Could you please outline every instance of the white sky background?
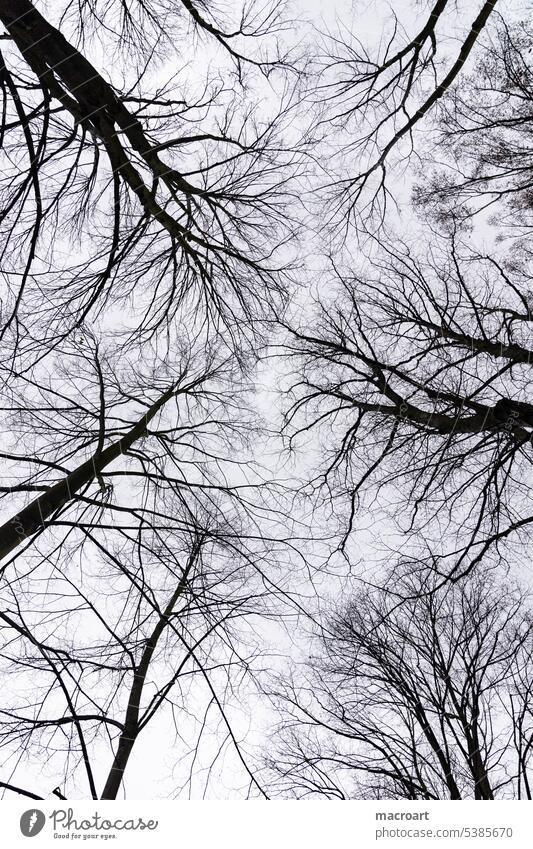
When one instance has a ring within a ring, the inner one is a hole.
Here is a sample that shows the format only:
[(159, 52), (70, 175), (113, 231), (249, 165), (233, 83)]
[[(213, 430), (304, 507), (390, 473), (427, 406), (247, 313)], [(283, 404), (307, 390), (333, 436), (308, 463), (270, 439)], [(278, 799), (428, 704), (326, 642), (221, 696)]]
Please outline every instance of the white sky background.
[[(142, 734), (136, 744), (127, 769), (125, 783), (127, 799), (170, 798), (184, 779), (180, 766), (175, 764), (177, 748), (168, 748), (169, 741), (174, 741), (174, 730), (169, 714), (163, 711)], [(298, 40), (306, 38), (312, 43), (319, 37), (313, 29), (334, 31), (337, 26), (355, 33), (361, 40), (370, 45), (379, 41), (390, 4), (368, 0), (352, 4), (341, 0), (325, 3), (314, 0), (300, 0), (293, 8), (293, 17), (304, 22), (297, 32)], [(263, 729), (267, 737), (271, 715), (264, 701), (253, 694), (252, 687), (243, 687), (243, 705), (240, 713), (235, 703), (231, 713), (237, 735), (251, 747), (263, 742)], [(230, 748), (214, 770), (218, 777), (209, 787), (208, 796), (226, 798), (238, 795), (247, 780)], [(374, 564), (376, 557), (375, 516), (361, 516), (351, 553), (360, 575), (365, 574), (365, 562)], [(279, 656), (290, 653), (295, 656), (306, 647), (304, 641), (293, 638), (282, 629), (268, 622), (258, 625), (258, 640), (264, 640), (266, 648)], [(16, 783), (23, 785), (22, 772), (26, 774), (28, 787), (54, 787), (60, 781), (41, 762), (28, 763), (17, 775)], [(275, 367), (268, 365), (266, 373), (259, 374), (262, 384), (258, 400), (262, 412), (269, 416), (279, 401), (274, 390), (278, 380)], [(321, 237), (310, 227), (306, 250), (308, 257), (303, 276), (308, 276), (312, 291), (317, 287), (316, 271), (321, 267)], [(419, 225), (406, 204), (413, 174), (399, 172), (396, 186), (400, 202), (404, 198), (403, 212), (396, 224), (415, 232)], [(403, 1), (393, 4), (394, 11), (405, 27), (418, 26), (427, 13), (427, 4)], [(322, 595), (336, 595), (346, 576), (346, 565), (339, 559), (337, 575), (317, 575), (316, 584)], [(93, 60), (113, 81), (115, 73), (121, 75), (120, 62), (96, 48)], [(50, 0), (41, 6), (52, 20), (58, 17), (64, 5), (58, 0)], [(98, 777), (100, 785), (110, 766), (108, 753), (103, 752)], [(204, 45), (196, 62), (199, 75), (210, 52)], [(215, 744), (214, 738), (201, 753), (207, 765), (211, 759)], [(187, 64), (190, 45), (176, 45), (181, 61)], [(286, 474), (296, 474), (307, 466), (303, 457), (295, 468), (286, 467)], [(300, 306), (308, 302), (307, 279), (298, 300)], [(487, 226), (479, 234), (479, 239), (491, 241), (491, 229)], [(200, 782), (195, 782), (193, 795), (201, 795), (203, 789)], [(12, 503), (2, 507), (2, 515), (12, 514)], [(463, 32), (464, 21), (458, 21), (458, 30)], [(387, 539), (387, 529), (382, 529), (381, 539)], [(283, 663), (278, 659), (272, 659), (272, 665)], [(194, 711), (194, 706), (189, 700), (187, 708)], [(265, 84), (265, 97), (268, 97), (268, 84)], [(305, 588), (298, 579), (299, 589)], [(176, 61), (172, 57), (169, 67)], [(478, 5), (472, 4), (474, 12)]]

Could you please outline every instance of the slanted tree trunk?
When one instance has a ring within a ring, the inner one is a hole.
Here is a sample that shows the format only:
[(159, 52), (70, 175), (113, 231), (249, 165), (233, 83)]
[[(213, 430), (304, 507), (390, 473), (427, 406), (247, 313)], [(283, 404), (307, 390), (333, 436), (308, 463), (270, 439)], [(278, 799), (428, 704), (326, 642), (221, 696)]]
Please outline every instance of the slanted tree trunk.
[[(196, 188), (171, 166), (161, 160), (156, 150), (147, 138), (141, 123), (119, 98), (113, 88), (97, 70), (61, 33), (42, 16), (29, 0), (3, 0), (0, 4), (0, 20), (5, 26), (25, 60), (46, 89), (63, 104), (77, 122), (87, 127), (103, 144), (114, 172), (119, 175), (137, 196), (147, 216), (154, 218), (185, 248), (188, 240), (206, 247), (203, 240), (186, 229), (157, 202), (152, 188), (146, 185), (141, 175), (132, 163), (130, 156), (121, 139), (125, 138), (131, 147), (141, 158), (156, 180), (160, 180), (187, 195), (203, 195), (205, 190)], [(227, 255), (234, 253), (228, 246), (218, 246)]]
[(450, 762), (438, 740), (429, 722), (425, 711), (421, 703), (417, 702), (414, 706), (414, 713), (420, 725), (427, 740), (438, 760), (442, 770), (442, 774), (449, 791), (451, 800), (459, 800), (462, 798), (452, 770)]
[(130, 755), (140, 732), (139, 721), (140, 702), (145, 681), (158, 641), (169, 622), (169, 618), (180, 596), (186, 588), (188, 576), (199, 552), (199, 548), (197, 544), (191, 553), (186, 567), (181, 578), (164, 611), (146, 642), (139, 664), (135, 667), (134, 676), (129, 698), (122, 732), (120, 736), (117, 749), (101, 798), (105, 800), (116, 799)]
[(46, 520), (73, 498), (86, 485), (99, 476), (105, 468), (122, 454), (126, 453), (137, 440), (146, 434), (148, 424), (178, 390), (174, 383), (150, 406), (148, 410), (126, 434), (103, 450), (95, 452), (91, 457), (16, 514), (0, 528), (0, 559), (4, 558), (26, 539), (43, 527)]

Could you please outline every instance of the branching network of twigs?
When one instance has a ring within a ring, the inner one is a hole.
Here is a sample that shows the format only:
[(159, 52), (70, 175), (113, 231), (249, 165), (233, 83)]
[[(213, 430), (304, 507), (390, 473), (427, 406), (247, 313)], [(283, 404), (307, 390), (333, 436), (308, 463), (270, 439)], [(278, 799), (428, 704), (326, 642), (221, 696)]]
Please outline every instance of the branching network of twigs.
[[(340, 7), (335, 29), (293, 19), (283, 3), (140, 0), (4, 0), (0, 6), (0, 385), (1, 389), (0, 674), (10, 678), (0, 701), (1, 788), (29, 798), (117, 799), (136, 781), (148, 733), (162, 742), (159, 780), (175, 795), (205, 795), (218, 786), (247, 797), (409, 798), (531, 798), (531, 635), (528, 591), (501, 591), (502, 576), (529, 543), (533, 422), (530, 248), (533, 31), (527, 21), (500, 13), (496, 0), (418, 5), (400, 16), (383, 4), (377, 37), (361, 9), (358, 28)], [(275, 756), (262, 757), (247, 739), (251, 717), (261, 726), (256, 704), (280, 711)], [(272, 649), (273, 632), (287, 624), (283, 639), (306, 658), (296, 666)], [(389, 532), (402, 541), (401, 551), (373, 557)], [(358, 536), (363, 518), (373, 528), (375, 552)], [(355, 563), (365, 561), (372, 578), (361, 590)], [(280, 380), (260, 383), (267, 370)]]

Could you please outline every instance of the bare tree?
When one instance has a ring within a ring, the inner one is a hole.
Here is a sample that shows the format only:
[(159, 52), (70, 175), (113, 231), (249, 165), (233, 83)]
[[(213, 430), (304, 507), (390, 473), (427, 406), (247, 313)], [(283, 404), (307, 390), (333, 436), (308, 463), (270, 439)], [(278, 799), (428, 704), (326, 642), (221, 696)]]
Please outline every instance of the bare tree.
[[(527, 218), (529, 103), (528, 29), (505, 24), (495, 13), (496, 0), (480, 0), (472, 7), (436, 0), (420, 25), (385, 15), (378, 49), (351, 36), (327, 37), (317, 77), (293, 48), (297, 35), (283, 4), (268, 0), (220, 7), (205, 1), (66, 0), (45, 12), (38, 1), (7, 0), (0, 4), (0, 385), (1, 389), (0, 584), (1, 674), (12, 682), (0, 701), (1, 788), (24, 795), (115, 799), (124, 789), (148, 732), (170, 727), (178, 793), (209, 782), (230, 749), (244, 795), (267, 795), (249, 761), (233, 712), (264, 651), (263, 622), (297, 606), (294, 525), (301, 520), (303, 547), (317, 540), (322, 519), (336, 538), (338, 515), (345, 560), (363, 506), (392, 519), (403, 535), (428, 551), (426, 566), (341, 608), (322, 632), (327, 661), (317, 668), (342, 681), (346, 706), (336, 701), (327, 679), (305, 705), (289, 685), (284, 694), (317, 735), (311, 761), (297, 729), (288, 730), (288, 794), (301, 788), (342, 797), (353, 792), (338, 781), (339, 768), (370, 775), (377, 751), (365, 748), (364, 727), (383, 749), (374, 784), (358, 784), (363, 794), (414, 798), (530, 796), (530, 628), (517, 594), (500, 604), (496, 589), (484, 590), (473, 567), (502, 555), (503, 543), (525, 538), (531, 520), (531, 298), (526, 245), (512, 257), (478, 251), (464, 238), (458, 201), (498, 189), (521, 227)], [(315, 439), (309, 489), (326, 510), (309, 522), (288, 499), (277, 461), (261, 456), (267, 429), (253, 408), (258, 360), (281, 327), (280, 358), (292, 366), (284, 433), (292, 450)], [(417, 190), (415, 201), (444, 220), (443, 234), (426, 227), (427, 251), (390, 236), (384, 222), (391, 190), (387, 171), (419, 149), (414, 134), (430, 115), (438, 117), (449, 170), (471, 162), (473, 171), (457, 181), (436, 172), (428, 191)], [(301, 227), (316, 236), (313, 201), (323, 202), (328, 197), (327, 221), (347, 232), (369, 216), (378, 229), (366, 234), (367, 266), (349, 273), (327, 226), (332, 271), (312, 319), (306, 307), (307, 267), (297, 264)], [(476, 59), (490, 77), (491, 120), (483, 127), (476, 112), (464, 119), (477, 90), (468, 73)], [(345, 763), (322, 757), (326, 715), (332, 718), (330, 733), (355, 742)], [(353, 670), (333, 662), (343, 645), (366, 663), (352, 700)], [(298, 323), (286, 317), (297, 267), (302, 294)], [(318, 546), (305, 562), (308, 593), (318, 593), (310, 568), (323, 551)], [(410, 666), (395, 672), (394, 652), (402, 641)], [(460, 666), (457, 640), (472, 649), (471, 667)], [(321, 113), (312, 112), (304, 80), (314, 86)], [(359, 610), (364, 603), (375, 619), (368, 631)], [(408, 608), (429, 618), (412, 627)], [(311, 162), (326, 170), (319, 187)], [(488, 60), (487, 39), (499, 47)], [(449, 685), (441, 678), (449, 656)], [(385, 684), (397, 694), (385, 703)]]
[[(110, 339), (96, 339), (88, 330), (79, 341), (65, 342), (54, 357), (8, 383), (11, 404), (4, 409), (16, 444), (3, 454), (14, 483), (3, 487), (3, 499), (20, 500), (20, 493), (41, 492), (0, 528), (0, 550), (3, 558), (35, 538), (47, 527), (67, 524), (76, 527), (81, 512), (103, 517), (107, 512), (120, 518), (121, 508), (112, 501), (128, 497), (137, 477), (141, 483), (139, 504), (124, 510), (143, 526), (145, 503), (150, 514), (157, 515), (155, 498), (167, 488), (179, 498), (181, 490), (209, 484), (209, 467), (215, 467), (226, 438), (239, 429), (241, 441), (248, 429), (234, 385), (229, 398), (227, 380), (235, 379), (236, 371), (232, 364), (202, 351), (195, 353), (192, 345), (175, 364), (155, 357), (150, 363), (148, 348), (143, 348), (143, 361), (136, 363), (135, 350), (129, 363), (121, 355), (119, 364)], [(114, 482), (123, 479), (123, 486), (115, 489)], [(168, 406), (173, 402), (174, 411), (169, 415)], [(211, 434), (215, 423), (219, 434)]]
[[(194, 3), (179, 3), (170, 18), (165, 3), (143, 11), (143, 4), (113, 4), (101, 15), (114, 21), (115, 49), (136, 71), (125, 70), (125, 83), (115, 85), (76, 46), (91, 19), (93, 28), (100, 18), (92, 3), (82, 3), (73, 25), (73, 3), (59, 25), (74, 32), (71, 41), (28, 0), (3, 3), (0, 18), (5, 28), (5, 56), (1, 59), (3, 164), (1, 233), (6, 291), (1, 329), (12, 355), (20, 350), (25, 362), (37, 346), (40, 355), (72, 330), (100, 314), (120, 316), (118, 310), (133, 299), (135, 305), (124, 328), (130, 333), (142, 330), (148, 337), (184, 314), (200, 328), (226, 323), (226, 344), (238, 333), (239, 320), (260, 317), (270, 301), (282, 299), (288, 282), (287, 262), (278, 251), (294, 234), (295, 224), (286, 214), (286, 202), (291, 196), (290, 178), (299, 170), (297, 148), (282, 141), (283, 126), (290, 120), (294, 97), (282, 81), (273, 109), (261, 109), (245, 97), (245, 89), (224, 85), (215, 73), (195, 84), (185, 73), (172, 72), (164, 84), (154, 82), (157, 63), (163, 61), (174, 27), (192, 25), (216, 43), (232, 66), (246, 59), (230, 46), (240, 33), (252, 43), (279, 25), (271, 7), (264, 7), (262, 15), (250, 8), (250, 28), (243, 19), (232, 36), (207, 21)], [(282, 59), (255, 63), (250, 58), (249, 73), (261, 76), (261, 69), (286, 67)], [(147, 58), (140, 62), (139, 49), (144, 42)], [(140, 43), (133, 36), (142, 29), (146, 35)]]
[(92, 544), (70, 549), (71, 561), (50, 554), (37, 570), (21, 572), (3, 587), (1, 617), (3, 670), (10, 678), (9, 694), (2, 697), (0, 739), (3, 754), (2, 785), (9, 790), (17, 788), (42, 799), (57, 791), (64, 798), (81, 797), (115, 799), (127, 785), (127, 768), (140, 738), (152, 733), (152, 749), (168, 759), (154, 778), (170, 781), (178, 765), (178, 789), (195, 791), (210, 784), (210, 775), (222, 754), (233, 763), (233, 780), (265, 795), (249, 765), (233, 727), (236, 701), (262, 652), (253, 630), (253, 618), (266, 615), (273, 606), (273, 591), (260, 575), (268, 563), (256, 545), (254, 553), (243, 537), (237, 538), (234, 525), (226, 528), (199, 515), (194, 526), (179, 532), (162, 527), (149, 545), (146, 533), (137, 548), (118, 538), (113, 545), (108, 535), (104, 548), (94, 531), (85, 531)]
[[(531, 62), (532, 31), (529, 22), (509, 23), (499, 16), (496, 26), (483, 40), (474, 72), (463, 77), (460, 84), (453, 87), (443, 99), (438, 114), (438, 130), (436, 142), (431, 148), (432, 177), (416, 188), (415, 199), (424, 215), (431, 209), (443, 223), (453, 214), (455, 222), (467, 222), (480, 212), (492, 212), (493, 220), (499, 231), (514, 236), (524, 236), (531, 231), (531, 130), (533, 119), (533, 70)], [(522, 248), (527, 251), (527, 242), (523, 241)]]
[[(173, 716), (176, 739), (172, 747), (190, 779), (179, 778), (186, 789), (203, 771), (208, 784), (210, 771), (200, 753), (203, 737), (212, 768), (221, 752), (230, 745), (249, 786), (263, 792), (245, 758), (230, 718), (235, 691), (249, 678), (261, 650), (252, 619), (282, 613), (279, 601), (288, 602), (277, 583), (279, 543), (267, 533), (276, 515), (259, 468), (246, 457), (252, 436), (258, 437), (257, 423), (246, 411), (247, 386), (233, 361), (188, 345), (176, 364), (149, 357), (144, 345), (144, 360), (127, 363), (102, 336), (97, 339), (86, 331), (83, 339), (62, 343), (55, 359), (50, 357), (10, 383), (8, 418), (16, 444), (3, 454), (13, 482), (3, 488), (5, 499), (34, 498), (1, 528), (2, 551), (6, 559), (0, 596), (0, 622), (3, 633), (3, 674), (9, 674), (11, 684), (0, 705), (0, 743), (5, 749), (3, 786), (35, 795), (34, 779), (27, 779), (21, 765), (46, 763), (60, 783), (61, 796), (87, 794), (93, 798), (116, 799), (140, 733), (162, 714)], [(44, 780), (41, 793), (51, 793)]]
[[(184, 758), (185, 787), (204, 771), (206, 784), (229, 743), (248, 784), (263, 793), (247, 763), (227, 710), (259, 651), (252, 618), (269, 616), (271, 599), (285, 596), (277, 586), (276, 539), (267, 538), (277, 507), (259, 463), (250, 463), (250, 444), (261, 433), (248, 401), (255, 353), (251, 348), (263, 319), (286, 301), (297, 216), (287, 215), (306, 141), (291, 127), (298, 75), (284, 43), (287, 22), (280, 4), (247, 4), (230, 18), (192, 0), (174, 4), (65, 2), (46, 18), (30, 0), (10, 0), (0, 8), (2, 26), (0, 229), (2, 276), (0, 344), (3, 428), (0, 623), (4, 635), (3, 671), (14, 683), (0, 705), (4, 789), (35, 798), (51, 793), (48, 779), (35, 786), (31, 771), (38, 763), (60, 779), (54, 794), (116, 799), (141, 732), (152, 720), (170, 712), (175, 721), (176, 759)], [(177, 71), (175, 44), (191, 36)], [(202, 739), (212, 736), (206, 764), (201, 755)]]
[(327, 170), (333, 203), (332, 220), (346, 234), (349, 225), (376, 217), (380, 223), (386, 218), (387, 204), (395, 195), (387, 176), (394, 165), (409, 158), (414, 148), (414, 135), (419, 124), (430, 114), (461, 75), (481, 35), (494, 15), (497, 0), (489, 0), (474, 5), (439, 0), (430, 4), (421, 24), (418, 9), (413, 17), (407, 9), (401, 21), (394, 10), (387, 9), (377, 44), (365, 44), (358, 32), (353, 32), (341, 21), (338, 34), (325, 38), (320, 82), (316, 90), (325, 114), (323, 120), (337, 129), (334, 143), (329, 145), (332, 153), (340, 152), (338, 169), (330, 159)]
[[(349, 514), (344, 530), (345, 543), (365, 494), (381, 491), (405, 532), (422, 528), (435, 554), (448, 550), (456, 570), (473, 566), (491, 546), (531, 522), (531, 436), (533, 428), (533, 402), (529, 391), (532, 356), (529, 278), (526, 269), (477, 253), (454, 237), (440, 239), (435, 233), (426, 255), (398, 241), (383, 242), (360, 275), (332, 271), (331, 295), (320, 300), (310, 331), (304, 321), (290, 329), (288, 347), (296, 361), (296, 377), (291, 381), (294, 395), (286, 416), (286, 433), (294, 449), (316, 430), (321, 434), (322, 455), (317, 458), (318, 469), (311, 485), (325, 498), (349, 501)], [(429, 518), (438, 521), (432, 533)], [(458, 544), (464, 556), (456, 558)]]
[(319, 637), (320, 648), (303, 673), (297, 669), (292, 678), (281, 683), (276, 693), (282, 714), (280, 745), (270, 764), (281, 792), (299, 797), (322, 796), (329, 798), (460, 799), (531, 798), (531, 753), (533, 726), (529, 699), (533, 672), (531, 614), (517, 588), (501, 588), (501, 575), (493, 573), (440, 588), (426, 569), (416, 570), (411, 566), (384, 588), (359, 592), (327, 617)]

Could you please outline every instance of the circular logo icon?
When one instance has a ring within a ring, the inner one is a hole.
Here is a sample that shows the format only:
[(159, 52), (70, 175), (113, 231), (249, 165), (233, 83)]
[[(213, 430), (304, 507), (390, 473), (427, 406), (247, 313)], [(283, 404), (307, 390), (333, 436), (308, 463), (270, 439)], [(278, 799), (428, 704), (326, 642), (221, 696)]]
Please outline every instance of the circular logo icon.
[(25, 837), (33, 837), (40, 833), (44, 826), (46, 821), (45, 813), (38, 809), (30, 809), (23, 813), (20, 819), (20, 830)]

